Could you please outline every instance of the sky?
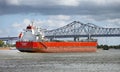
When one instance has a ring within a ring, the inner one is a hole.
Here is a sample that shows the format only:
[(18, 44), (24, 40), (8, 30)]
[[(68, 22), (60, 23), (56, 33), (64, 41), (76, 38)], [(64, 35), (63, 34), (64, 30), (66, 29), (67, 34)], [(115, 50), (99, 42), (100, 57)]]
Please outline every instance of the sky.
[[(34, 24), (45, 29), (53, 29), (61, 27), (74, 21), (79, 21), (83, 23), (92, 23), (99, 26), (103, 27), (107, 27), (112, 28), (110, 27), (115, 27), (119, 28), (120, 26), (120, 0), (0, 0), (0, 37), (13, 36), (18, 36), (21, 31), (28, 25), (33, 21), (36, 23)], [(120, 44), (120, 39), (119, 37), (113, 38), (114, 37), (110, 37), (108, 38), (99, 38), (99, 43), (102, 44)]]

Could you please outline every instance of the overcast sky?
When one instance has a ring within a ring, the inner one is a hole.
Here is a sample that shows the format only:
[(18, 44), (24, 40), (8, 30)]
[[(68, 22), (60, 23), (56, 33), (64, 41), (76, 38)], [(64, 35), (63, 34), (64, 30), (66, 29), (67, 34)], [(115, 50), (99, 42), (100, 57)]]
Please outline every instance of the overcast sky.
[[(95, 24), (99, 26), (106, 27), (120, 27), (120, 0), (0, 0), (0, 25), (1, 23), (0, 30), (0, 37), (9, 36), (18, 36), (19, 32), (21, 32), (25, 26), (29, 24), (32, 21), (30, 20), (34, 20), (37, 26), (41, 26), (43, 28), (52, 29), (60, 27), (65, 25), (71, 22), (76, 20), (85, 23), (91, 23)], [(120, 40), (118, 41), (117, 42), (118, 38), (115, 42), (120, 43)], [(106, 40), (105, 40), (106, 43), (110, 42)]]

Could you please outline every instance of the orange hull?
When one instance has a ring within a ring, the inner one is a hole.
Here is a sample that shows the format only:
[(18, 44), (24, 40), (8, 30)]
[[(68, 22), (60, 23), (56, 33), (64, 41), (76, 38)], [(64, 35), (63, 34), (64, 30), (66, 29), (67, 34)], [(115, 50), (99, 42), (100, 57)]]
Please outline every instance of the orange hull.
[(23, 41), (20, 41), (16, 42), (16, 47), (19, 51), (26, 52), (34, 52), (49, 53), (55, 53), (70, 52), (96, 52), (97, 48), (97, 42), (92, 41), (90, 42), (29, 42)]

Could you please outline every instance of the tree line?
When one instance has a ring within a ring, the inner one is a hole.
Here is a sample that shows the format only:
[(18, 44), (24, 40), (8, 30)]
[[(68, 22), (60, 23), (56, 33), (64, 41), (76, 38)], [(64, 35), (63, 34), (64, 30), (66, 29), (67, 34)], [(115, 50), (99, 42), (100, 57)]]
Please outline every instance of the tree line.
[(97, 48), (100, 49), (100, 48), (105, 50), (112, 49), (120, 49), (120, 45), (109, 45), (111, 46), (105, 45), (98, 45)]
[(5, 44), (4, 41), (0, 40), (0, 47), (15, 47), (15, 44)]

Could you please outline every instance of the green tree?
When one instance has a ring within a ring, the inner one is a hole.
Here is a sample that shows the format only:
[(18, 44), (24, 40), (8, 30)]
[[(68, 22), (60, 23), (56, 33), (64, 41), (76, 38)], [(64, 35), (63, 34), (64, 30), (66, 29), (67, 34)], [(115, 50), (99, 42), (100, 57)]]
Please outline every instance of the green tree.
[(108, 45), (104, 45), (103, 48), (103, 50), (109, 50), (109, 46)]
[(4, 44), (4, 43), (1, 39), (0, 41), (0, 46), (1, 48)]

